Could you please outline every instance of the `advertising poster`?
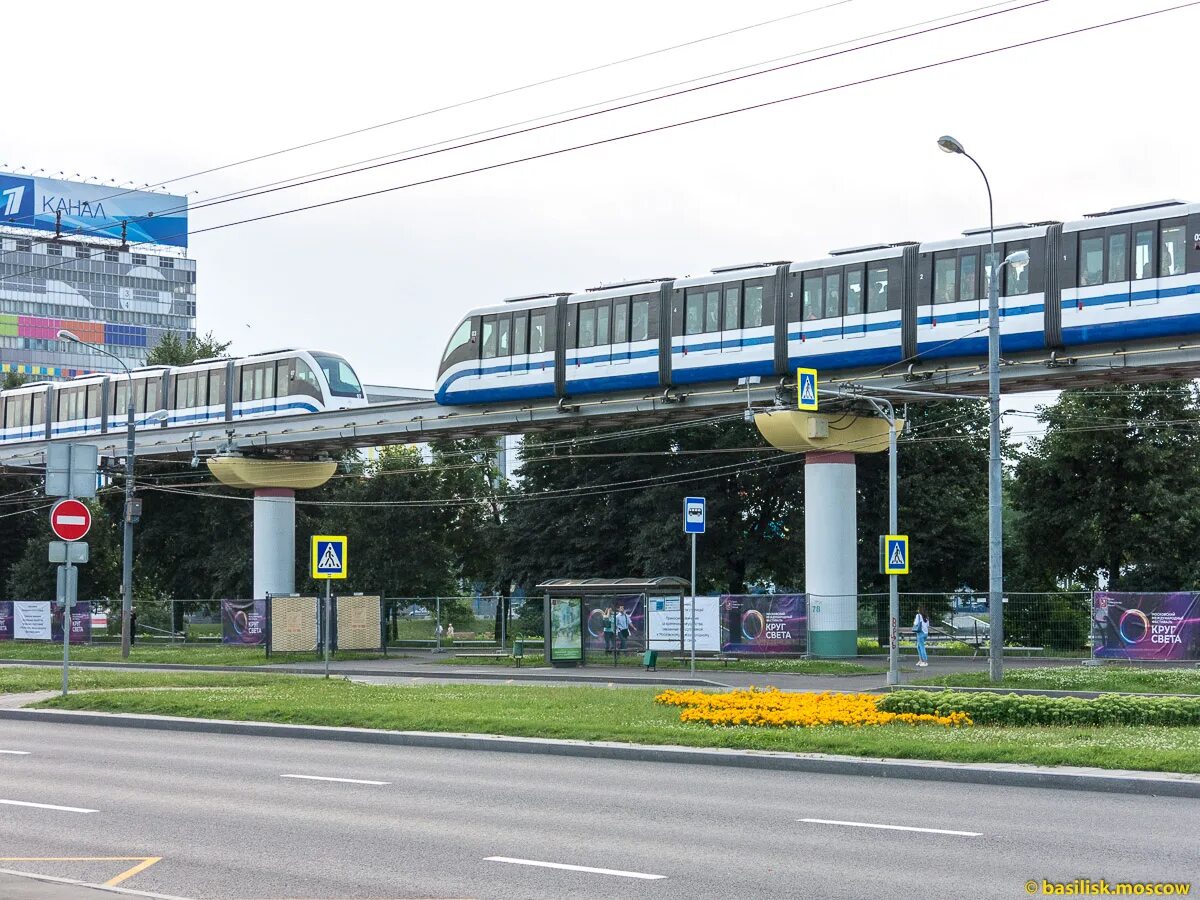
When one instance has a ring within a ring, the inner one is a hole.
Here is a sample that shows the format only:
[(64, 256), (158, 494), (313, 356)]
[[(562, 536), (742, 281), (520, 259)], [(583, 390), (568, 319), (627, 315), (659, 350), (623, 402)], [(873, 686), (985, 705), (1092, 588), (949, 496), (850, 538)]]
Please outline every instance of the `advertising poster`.
[[(629, 620), (628, 634), (624, 637), (624, 650), (644, 650), (645, 626), (645, 614), (642, 595), (636, 594), (619, 596), (595, 596), (585, 598), (586, 627), (585, 632), (585, 646), (588, 652), (612, 653), (615, 644), (620, 650), (621, 636), (615, 629), (615, 619), (622, 609)], [(614, 636), (609, 641), (604, 638), (604, 623), (606, 616), (614, 619)]]
[(47, 601), (13, 601), (13, 635), (14, 639), (50, 640), (52, 635), (51, 620), (51, 603)]
[(807, 608), (805, 594), (780, 594), (776, 595), (722, 595), (720, 599), (721, 609), (721, 652), (744, 653), (804, 653), (807, 648)]
[(583, 606), (581, 598), (550, 598), (551, 644), (551, 660), (582, 660), (583, 632), (582, 614)]
[(13, 601), (0, 601), (0, 640), (11, 640), (13, 637)]
[[(71, 627), (70, 644), (85, 644), (90, 642), (92, 620), (89, 601), (77, 601), (71, 614)], [(57, 605), (53, 604), (51, 616), (51, 641), (61, 644), (62, 638), (62, 614)]]
[(1200, 661), (1200, 594), (1192, 592), (1162, 593), (1123, 593), (1097, 592), (1093, 595), (1093, 613), (1096, 637), (1094, 655), (1098, 658), (1140, 660), (1179, 661)]
[[(681, 649), (680, 598), (651, 598), (648, 602), (649, 611), (647, 637), (647, 646), (651, 649)], [(720, 596), (702, 596), (695, 598), (696, 622), (696, 651), (701, 652), (717, 652), (721, 649), (720, 620)], [(692, 639), (692, 598), (685, 598), (684, 603), (685, 612), (682, 627), (682, 649), (690, 652)]]
[(222, 640), (225, 644), (248, 645), (262, 645), (266, 639), (266, 600), (239, 601), (223, 600), (221, 604), (222, 632)]

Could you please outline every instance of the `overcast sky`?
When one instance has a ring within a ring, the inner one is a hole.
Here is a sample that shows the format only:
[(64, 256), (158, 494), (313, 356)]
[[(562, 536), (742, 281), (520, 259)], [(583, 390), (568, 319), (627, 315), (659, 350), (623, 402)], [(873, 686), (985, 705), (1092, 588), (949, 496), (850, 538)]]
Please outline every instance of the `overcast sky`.
[[(198, 327), (232, 341), (238, 354), (286, 346), (322, 347), (344, 353), (370, 383), (431, 387), (444, 341), (469, 308), (516, 294), (579, 289), (627, 277), (698, 274), (723, 263), (817, 257), (832, 248), (881, 241), (938, 239), (987, 222), (983, 182), (967, 160), (942, 154), (933, 142), (943, 132), (957, 136), (987, 169), (995, 192), (997, 222), (1067, 219), (1108, 207), (1169, 197), (1197, 199), (1194, 37), (1200, 25), (1200, 6), (1140, 21), (558, 156), (195, 236), (189, 252), (198, 260)], [(168, 185), (198, 203), (219, 195), (845, 41), (982, 6), (984, 1), (782, 0), (734, 4), (701, 0), (475, 3), (128, 3), (118, 6), (57, 2), (52, 26), (35, 4), (6, 7), (6, 129), (0, 163), (142, 183), (160, 181), (794, 13), (817, 11), (641, 60)], [(1051, 0), (1026, 9), (539, 132), (193, 212), (194, 229), (397, 185), (856, 80), (1171, 5), (1173, 0)]]

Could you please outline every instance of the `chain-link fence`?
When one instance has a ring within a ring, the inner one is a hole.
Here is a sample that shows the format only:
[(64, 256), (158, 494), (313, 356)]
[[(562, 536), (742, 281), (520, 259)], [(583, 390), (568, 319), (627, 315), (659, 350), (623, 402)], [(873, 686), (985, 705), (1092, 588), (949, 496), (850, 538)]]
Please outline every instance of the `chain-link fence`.
[[(1062, 591), (1038, 593), (1009, 592), (1003, 596), (1004, 655), (1071, 657), (1089, 657), (1094, 642), (1090, 592)], [(916, 653), (912, 625), (918, 610), (923, 609), (931, 623), (926, 647), (934, 654), (964, 656), (986, 656), (990, 650), (991, 621), (987, 593), (953, 592), (949, 593), (904, 593), (900, 594), (899, 645), (902, 653)], [(888, 646), (888, 594), (868, 594), (858, 596), (858, 650), (861, 655), (886, 654)]]
[[(542, 635), (541, 598), (534, 598), (538, 614), (535, 620), (521, 614), (527, 602), (525, 598), (508, 598), (497, 595), (449, 595), (430, 597), (389, 597), (384, 599), (384, 630), (388, 647), (441, 650), (509, 647), (515, 637), (531, 639), (535, 645)], [(497, 610), (506, 610), (507, 614), (497, 614)]]

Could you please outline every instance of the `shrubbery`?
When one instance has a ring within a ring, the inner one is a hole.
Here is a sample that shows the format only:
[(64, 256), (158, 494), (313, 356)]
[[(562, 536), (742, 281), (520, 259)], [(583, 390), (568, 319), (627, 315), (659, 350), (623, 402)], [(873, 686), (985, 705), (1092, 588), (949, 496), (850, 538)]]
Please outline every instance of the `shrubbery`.
[(966, 713), (976, 725), (1029, 726), (1121, 726), (1136, 725), (1185, 726), (1200, 725), (1200, 699), (1176, 697), (1162, 698), (1104, 695), (1096, 699), (1066, 698), (981, 692), (928, 691), (898, 691), (886, 695), (877, 706), (882, 711), (942, 716), (958, 712)]

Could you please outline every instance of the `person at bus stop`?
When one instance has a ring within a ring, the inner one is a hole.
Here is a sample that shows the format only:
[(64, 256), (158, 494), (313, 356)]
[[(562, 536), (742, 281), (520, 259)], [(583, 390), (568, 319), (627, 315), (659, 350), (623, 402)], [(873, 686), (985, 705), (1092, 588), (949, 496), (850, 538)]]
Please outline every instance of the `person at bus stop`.
[(614, 610), (610, 607), (605, 609), (602, 614), (602, 628), (604, 643), (604, 648), (606, 652), (611, 652), (614, 645)]
[(617, 612), (614, 619), (614, 623), (618, 641), (618, 648), (624, 651), (632, 628), (632, 621), (630, 616), (626, 612), (623, 604), (618, 606)]
[(918, 610), (914, 619), (913, 630), (916, 640), (919, 659), (916, 665), (920, 667), (928, 667), (926, 648), (926, 641), (929, 630), (929, 622), (926, 608), (922, 605)]

